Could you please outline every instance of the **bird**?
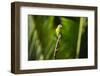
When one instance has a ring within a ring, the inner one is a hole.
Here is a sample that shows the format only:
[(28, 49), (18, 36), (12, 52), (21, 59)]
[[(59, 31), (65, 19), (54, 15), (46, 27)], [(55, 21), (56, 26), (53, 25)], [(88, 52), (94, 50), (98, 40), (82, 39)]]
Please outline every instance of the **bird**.
[(59, 24), (56, 29), (56, 33), (57, 37), (62, 34), (61, 33), (62, 26), (63, 25)]

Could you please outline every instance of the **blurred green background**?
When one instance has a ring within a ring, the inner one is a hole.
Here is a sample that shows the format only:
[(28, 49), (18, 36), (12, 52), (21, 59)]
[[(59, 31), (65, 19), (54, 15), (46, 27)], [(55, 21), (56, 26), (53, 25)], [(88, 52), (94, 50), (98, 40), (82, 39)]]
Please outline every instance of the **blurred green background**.
[(50, 60), (54, 59), (54, 50), (56, 43), (57, 40), (56, 31), (55, 31), (58, 25), (60, 24), (62, 25), (62, 29), (61, 34), (62, 34), (61, 38), (60, 43), (57, 54), (56, 55), (56, 59), (72, 59), (83, 58), (87, 58), (88, 56), (87, 44), (88, 40), (87, 41), (88, 34), (87, 36), (88, 32), (88, 18), (86, 17), (71, 17), (55, 16), (50, 16), (34, 15), (28, 15), (28, 60)]

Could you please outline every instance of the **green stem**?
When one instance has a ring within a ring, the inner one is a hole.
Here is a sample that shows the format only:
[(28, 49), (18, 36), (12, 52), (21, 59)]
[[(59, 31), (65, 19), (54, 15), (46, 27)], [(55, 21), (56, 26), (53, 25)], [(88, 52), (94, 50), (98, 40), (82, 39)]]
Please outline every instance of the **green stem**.
[(80, 49), (81, 39), (82, 33), (82, 29), (84, 25), (84, 19), (86, 18), (82, 17), (80, 19), (79, 31), (78, 36), (77, 46), (76, 51), (76, 58), (79, 58)]

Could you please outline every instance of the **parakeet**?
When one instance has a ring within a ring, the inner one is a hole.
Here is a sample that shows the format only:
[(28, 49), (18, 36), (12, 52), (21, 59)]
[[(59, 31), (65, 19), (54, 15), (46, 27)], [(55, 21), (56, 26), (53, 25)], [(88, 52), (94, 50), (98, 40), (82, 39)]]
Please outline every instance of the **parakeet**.
[(59, 24), (56, 29), (56, 34), (58, 38), (59, 34), (61, 34), (61, 30), (62, 26), (63, 25)]

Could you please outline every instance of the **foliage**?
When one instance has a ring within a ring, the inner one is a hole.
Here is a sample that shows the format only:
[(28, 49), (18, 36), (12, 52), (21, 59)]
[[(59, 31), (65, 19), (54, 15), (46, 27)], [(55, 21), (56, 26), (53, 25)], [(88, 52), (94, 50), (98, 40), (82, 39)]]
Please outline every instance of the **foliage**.
[[(57, 40), (56, 31), (55, 31), (58, 25), (58, 24), (62, 24), (61, 38), (57, 54), (57, 58), (55, 59), (68, 59), (79, 58), (81, 43), (82, 38), (81, 37), (84, 33), (87, 30), (85, 29), (87, 25), (87, 18), (85, 17), (65, 17), (61, 16), (63, 17), (57, 16), (47, 16), (33, 15), (29, 15), (28, 18), (28, 56), (29, 60), (50, 60), (54, 58), (53, 56), (54, 54), (54, 50), (56, 43)], [(86, 42), (83, 44), (85, 45), (88, 43)], [(86, 38), (88, 37), (86, 36), (85, 36)]]

